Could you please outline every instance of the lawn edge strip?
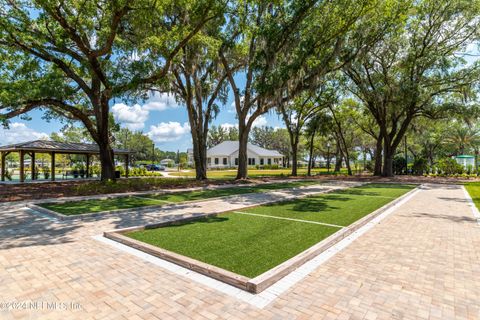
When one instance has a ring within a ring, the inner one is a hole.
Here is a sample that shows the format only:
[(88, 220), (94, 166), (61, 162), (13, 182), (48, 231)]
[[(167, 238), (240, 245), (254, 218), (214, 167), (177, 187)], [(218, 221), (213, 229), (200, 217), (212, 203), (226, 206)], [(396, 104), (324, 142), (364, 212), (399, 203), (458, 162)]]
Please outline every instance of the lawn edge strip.
[(258, 214), (246, 212), (238, 211), (231, 211), (231, 212), (239, 214), (268, 218), (274, 219), (291, 221), (296, 222), (307, 223), (332, 227), (339, 228), (346, 228), (346, 226), (343, 226), (332, 224), (320, 222), (307, 220), (298, 219), (281, 217), (268, 215)]
[(168, 203), (149, 206), (142, 206), (133, 208), (129, 208), (112, 210), (85, 213), (68, 215), (57, 212), (43, 207), (37, 204), (30, 203), (25, 205), (33, 210), (37, 211), (42, 213), (51, 215), (61, 220), (80, 220), (95, 217), (106, 215), (121, 213), (129, 213), (133, 212), (140, 213), (147, 213), (153, 210), (163, 208), (172, 204), (166, 204)]
[(165, 249), (155, 246), (124, 236), (126, 232), (139, 231), (183, 223), (201, 218), (216, 216), (220, 214), (233, 211), (217, 212), (208, 214), (186, 215), (180, 216), (173, 220), (166, 221), (159, 223), (113, 230), (104, 232), (104, 237), (152, 255), (233, 286), (254, 294), (260, 293), (293, 271), (327, 250), (353, 233), (413, 193), (419, 190), (422, 185), (417, 185), (411, 190), (402, 195), (358, 220), (349, 226), (341, 229), (328, 237), (275, 267), (253, 278), (249, 278), (232, 272)]
[(465, 186), (462, 186), (463, 192), (464, 190), (465, 197), (469, 206), (470, 206), (472, 213), (477, 222), (478, 226), (480, 226), (480, 212), (477, 206), (473, 200), (473, 199)]
[[(258, 193), (266, 193), (287, 190), (301, 189), (308, 186), (299, 186), (299, 187), (275, 189), (264, 192), (254, 192), (216, 197), (199, 200), (190, 200), (178, 202), (168, 202), (163, 200), (159, 200), (154, 198), (142, 197), (142, 195), (133, 194), (120, 196), (106, 196), (99, 198), (84, 199), (43, 202), (27, 203), (26, 206), (33, 210), (46, 214), (51, 215), (61, 220), (72, 220), (79, 219), (79, 220), (106, 215), (122, 213), (146, 213), (154, 211), (157, 209), (167, 208), (186, 204), (212, 201), (225, 198)], [(149, 199), (151, 199), (165, 203), (161, 204), (141, 206), (137, 207), (104, 211), (67, 215), (42, 207), (41, 204), (54, 203), (64, 203), (80, 201), (97, 200), (106, 200), (119, 198), (124, 197), (131, 197)], [(202, 189), (198, 190), (190, 190), (170, 192), (162, 192), (152, 193), (156, 195), (173, 194), (187, 192), (205, 191), (210, 189)], [(250, 185), (242, 185), (241, 187), (248, 186), (252, 187)], [(322, 183), (318, 183), (318, 185), (323, 185)], [(146, 195), (153, 195), (150, 193)]]

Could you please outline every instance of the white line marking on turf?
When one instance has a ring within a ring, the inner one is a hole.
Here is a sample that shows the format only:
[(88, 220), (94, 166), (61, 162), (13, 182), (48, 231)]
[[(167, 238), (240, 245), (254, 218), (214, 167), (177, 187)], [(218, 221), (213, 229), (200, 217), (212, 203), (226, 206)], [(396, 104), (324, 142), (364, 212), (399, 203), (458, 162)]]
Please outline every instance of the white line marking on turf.
[(143, 259), (166, 270), (185, 277), (191, 280), (219, 291), (233, 297), (241, 300), (259, 308), (263, 308), (272, 302), (279, 296), (294, 285), (303, 279), (336, 254), (345, 248), (362, 235), (372, 228), (382, 220), (392, 213), (422, 190), (418, 189), (394, 205), (353, 233), (311, 260), (307, 262), (259, 294), (253, 294), (206, 276), (143, 252), (115, 241), (106, 238), (101, 235), (93, 236), (94, 239), (112, 246), (118, 249)]
[(473, 200), (464, 186), (462, 186), (463, 192), (464, 190), (465, 197), (469, 206), (470, 206), (473, 216), (476, 218), (477, 222), (477, 223), (480, 227), (480, 213)]
[(322, 225), (340, 228), (345, 228), (347, 227), (333, 224), (319, 222), (299, 219), (289, 218), (274, 216), (259, 214), (237, 211), (232, 211), (235, 213), (246, 215), (257, 216), (261, 217), (277, 219), (284, 220), (299, 222), (314, 224)]

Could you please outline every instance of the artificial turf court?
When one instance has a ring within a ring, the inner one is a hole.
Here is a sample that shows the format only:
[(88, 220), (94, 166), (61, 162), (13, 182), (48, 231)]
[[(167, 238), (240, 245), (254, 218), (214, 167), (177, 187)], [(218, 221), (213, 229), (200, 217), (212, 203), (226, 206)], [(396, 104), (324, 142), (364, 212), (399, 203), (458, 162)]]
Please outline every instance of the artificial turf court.
[(292, 188), (317, 184), (322, 183), (318, 181), (296, 181), (281, 183), (264, 184), (252, 186), (243, 186), (195, 191), (145, 195), (120, 197), (105, 199), (97, 199), (52, 203), (46, 203), (36, 204), (42, 207), (67, 216), (76, 215), (114, 210), (139, 208), (149, 206), (156, 206), (174, 203), (179, 203), (189, 201), (199, 201), (219, 197), (252, 193), (266, 192), (275, 190)]
[(330, 193), (318, 195), (236, 211), (169, 226), (126, 233), (125, 235), (132, 238), (251, 278), (255, 277), (278, 265), (393, 200), (413, 189), (414, 185), (384, 184), (371, 184)]

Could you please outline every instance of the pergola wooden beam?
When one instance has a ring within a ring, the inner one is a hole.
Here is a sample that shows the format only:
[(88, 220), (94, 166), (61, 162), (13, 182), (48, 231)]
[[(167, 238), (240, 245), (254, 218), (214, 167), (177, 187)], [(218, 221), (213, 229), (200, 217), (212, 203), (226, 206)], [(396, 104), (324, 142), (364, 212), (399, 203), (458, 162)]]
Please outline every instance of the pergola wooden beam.
[(20, 182), (24, 182), (25, 180), (24, 164), (25, 152), (26, 151), (20, 150), (19, 155), (20, 153)]

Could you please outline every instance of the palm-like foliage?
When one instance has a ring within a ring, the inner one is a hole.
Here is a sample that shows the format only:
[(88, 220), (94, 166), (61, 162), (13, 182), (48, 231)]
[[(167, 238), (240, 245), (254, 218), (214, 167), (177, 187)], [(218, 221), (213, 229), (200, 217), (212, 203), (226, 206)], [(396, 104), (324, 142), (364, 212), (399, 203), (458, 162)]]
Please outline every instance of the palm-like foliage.
[(454, 153), (458, 155), (461, 154), (465, 154), (465, 153), (473, 150), (477, 150), (480, 145), (480, 129), (476, 127), (472, 127), (461, 125), (456, 125), (451, 131), (445, 139), (445, 143), (451, 150), (455, 150)]

